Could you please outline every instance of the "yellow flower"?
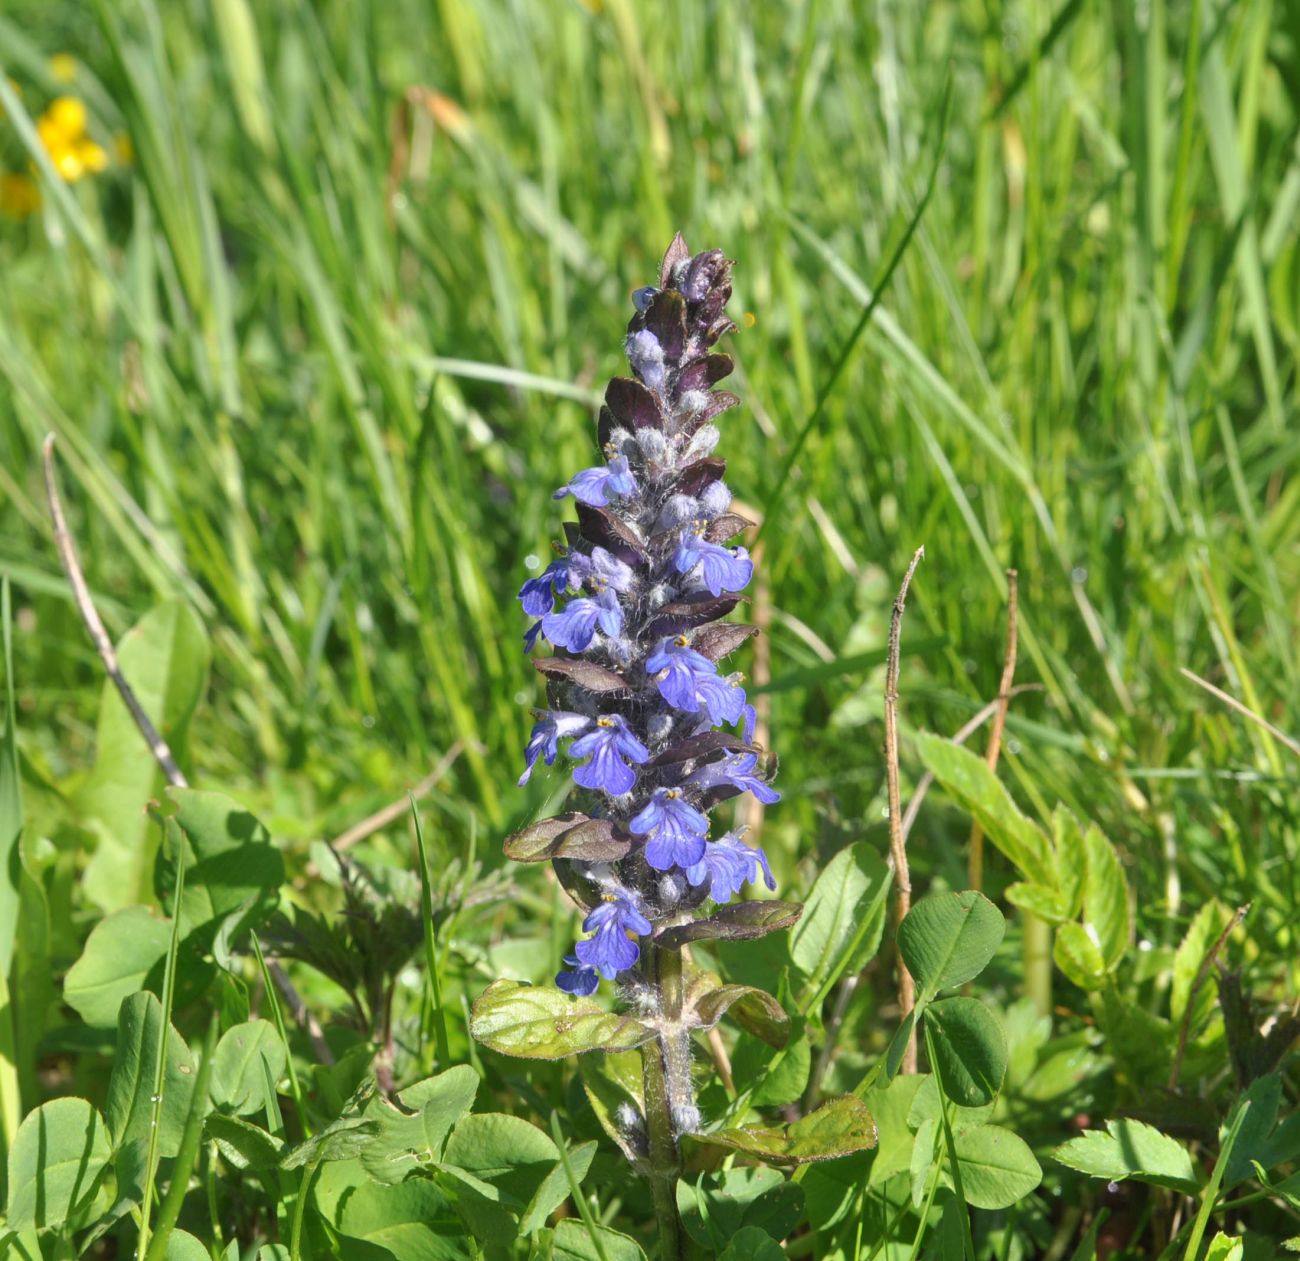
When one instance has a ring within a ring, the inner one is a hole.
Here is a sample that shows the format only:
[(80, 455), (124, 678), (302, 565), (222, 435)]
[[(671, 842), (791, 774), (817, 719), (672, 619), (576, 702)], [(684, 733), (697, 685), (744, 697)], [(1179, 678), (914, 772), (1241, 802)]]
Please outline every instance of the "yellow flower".
[(67, 53), (59, 53), (50, 57), (48, 63), (49, 70), (53, 78), (60, 83), (70, 83), (76, 76), (79, 61), (72, 55)]
[(64, 96), (55, 99), (37, 121), (38, 134), (58, 174), (68, 183), (76, 182), (85, 174), (102, 172), (109, 162), (106, 150), (86, 135), (87, 113), (84, 103), (76, 97)]
[(48, 108), (44, 117), (65, 136), (69, 143), (78, 140), (85, 132), (87, 115), (84, 103), (76, 97), (62, 96), (54, 100)]
[(40, 194), (38, 185), (29, 175), (18, 173), (0, 173), (0, 212), (16, 219), (24, 218), (36, 212), (40, 205)]

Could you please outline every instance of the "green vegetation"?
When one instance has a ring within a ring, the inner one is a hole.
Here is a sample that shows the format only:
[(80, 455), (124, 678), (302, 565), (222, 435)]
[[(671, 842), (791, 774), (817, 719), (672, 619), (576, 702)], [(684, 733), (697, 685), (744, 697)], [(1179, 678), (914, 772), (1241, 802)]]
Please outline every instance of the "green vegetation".
[[(762, 530), (760, 579), (740, 613), (766, 632), (739, 660), (761, 697), (784, 796), (759, 826), (783, 896), (809, 904), (796, 932), (693, 950), (727, 982), (775, 991), (782, 1018), (750, 994), (717, 1026), (737, 1087), (700, 1080), (706, 1129), (677, 1197), (690, 1245), (723, 1257), (1269, 1258), (1300, 1231), (1298, 999), (1300, 992), (1300, 425), (1300, 13), (1295, 0), (883, 4), (508, 0), (12, 0), (0, 14), (0, 529), (6, 716), (0, 754), (0, 1255), (276, 1258), (630, 1257), (656, 1248), (651, 1199), (606, 1130), (637, 1089), (632, 1022), (592, 1013), (612, 1054), (525, 1062), (470, 1040), (470, 1004), (493, 982), (550, 982), (579, 919), (546, 867), (507, 863), (500, 842), (563, 801), (563, 766), (515, 787), (540, 682), (522, 650), (518, 584), (547, 562), (557, 510), (548, 493), (593, 460), (595, 402), (622, 365), (621, 329), (673, 232), (734, 257), (738, 409), (723, 417), (729, 484)], [(903, 805), (935, 774), (908, 840), (915, 916), (897, 937), (882, 897), (888, 842), (882, 712), (890, 605), (914, 549), (925, 545), (903, 621), (900, 738)], [(86, 579), (128, 676), (193, 787), (168, 787), (95, 656), (54, 549), (40, 459), (48, 432)], [(1000, 692), (1010, 567), (1018, 571), (1018, 671), (994, 778), (983, 725), (958, 753), (949, 739)], [(821, 1143), (863, 1123), (853, 1093), (872, 1111), (878, 1146), (791, 1172), (822, 1103)], [(899, 1033), (894, 941), (916, 965), (918, 1010)], [(977, 895), (968, 891), (973, 819), (989, 842)], [(923, 1074), (895, 1074), (914, 1028)], [(413, 787), (424, 831), (418, 850), (405, 795)], [(959, 909), (978, 942), (946, 936)]]

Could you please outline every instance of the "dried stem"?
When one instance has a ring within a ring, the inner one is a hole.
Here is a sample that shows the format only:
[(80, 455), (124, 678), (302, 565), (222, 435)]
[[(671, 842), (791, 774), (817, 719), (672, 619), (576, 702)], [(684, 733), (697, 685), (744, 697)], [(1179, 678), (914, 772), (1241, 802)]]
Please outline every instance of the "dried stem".
[[(1017, 656), (1018, 612), (1018, 575), (1016, 569), (1007, 569), (1008, 586), (1007, 636), (1004, 663), (986, 755), (986, 763), (992, 771), (996, 771), (1015, 672)], [(968, 883), (970, 888), (978, 890), (982, 887), (984, 848), (984, 834), (978, 821), (972, 821), (968, 854)]]
[[(889, 639), (884, 704), (885, 751), (891, 858), (896, 889), (895, 924), (900, 924), (910, 908), (911, 888), (903, 829), (899, 782), (897, 711), (901, 626), (907, 593), (914, 573), (925, 552), (922, 546), (914, 554), (904, 577), (893, 606)], [(913, 1010), (915, 1002), (914, 981), (899, 952), (897, 961), (900, 1018), (905, 1020)], [(916, 1036), (913, 1029), (900, 1071), (907, 1074), (915, 1073), (917, 1062)]]
[[(55, 434), (49, 433), (43, 441), (43, 460), (48, 506), (53, 525), (55, 544), (77, 608), (103, 665), (169, 785), (186, 789), (188, 781), (176, 762), (170, 748), (144, 710), (121, 670), (113, 644), (99, 615), (81, 569), (59, 494), (54, 457)], [(321, 1063), (332, 1064), (333, 1059), (319, 1024), (308, 1010), (289, 979), (277, 963), (269, 963), (268, 971), (299, 1021), (305, 1028)]]
[(1205, 982), (1215, 961), (1226, 943), (1228, 938), (1249, 912), (1250, 903), (1237, 908), (1217, 939), (1206, 952), (1189, 989), (1179, 1031), (1178, 1041), (1169, 1079), (1169, 1089), (1176, 1089), (1190, 1033), (1190, 1026), (1198, 994)]
[(1184, 667), (1180, 667), (1180, 673), (1250, 721), (1256, 724), (1284, 746), (1295, 756), (1300, 757), (1300, 742), (1287, 734), (1245, 705), (1241, 701)]

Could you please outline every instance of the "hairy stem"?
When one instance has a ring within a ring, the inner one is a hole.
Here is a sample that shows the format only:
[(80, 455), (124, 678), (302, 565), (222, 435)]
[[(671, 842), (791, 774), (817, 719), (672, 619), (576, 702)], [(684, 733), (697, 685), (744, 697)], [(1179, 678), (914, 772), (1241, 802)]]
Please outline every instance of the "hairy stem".
[(681, 1028), (682, 964), (680, 953), (647, 944), (644, 950), (645, 975), (657, 998), (662, 1024), (660, 1036), (642, 1046), (643, 1076), (649, 1156), (647, 1167), (659, 1229), (662, 1261), (678, 1261), (685, 1256), (685, 1239), (676, 1205), (676, 1185), (682, 1169), (678, 1144), (679, 1120), (693, 1114), (695, 1105), (691, 1080), (689, 1035)]

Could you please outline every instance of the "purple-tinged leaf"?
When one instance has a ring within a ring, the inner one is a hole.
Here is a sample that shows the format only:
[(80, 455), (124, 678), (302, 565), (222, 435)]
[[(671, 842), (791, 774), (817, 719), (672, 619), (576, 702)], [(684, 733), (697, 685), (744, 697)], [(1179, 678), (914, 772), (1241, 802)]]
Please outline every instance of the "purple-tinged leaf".
[(746, 752), (755, 751), (753, 746), (749, 745), (738, 735), (722, 731), (705, 731), (678, 741), (654, 756), (645, 766), (649, 768), (671, 765), (709, 756), (720, 751), (731, 752)]
[(691, 647), (705, 657), (716, 662), (727, 656), (746, 642), (760, 633), (758, 627), (737, 623), (719, 623), (700, 629), (692, 638)]
[(734, 369), (734, 362), (731, 356), (724, 354), (709, 354), (688, 364), (679, 374), (675, 393), (679, 396), (688, 391), (708, 389), (732, 373)]
[(644, 564), (646, 559), (643, 542), (628, 525), (604, 508), (578, 503), (577, 512), (582, 534), (588, 541), (604, 547), (627, 564), (637, 566)]
[(503, 844), (503, 851), (507, 857), (520, 862), (536, 862), (545, 861), (550, 857), (549, 848), (562, 834), (590, 820), (588, 815), (575, 811), (536, 821), (510, 835)]
[(789, 1040), (791, 1018), (772, 995), (756, 987), (739, 984), (719, 984), (696, 997), (693, 1001), (694, 1012), (701, 1029), (711, 1029), (725, 1013), (745, 1030), (777, 1049), (784, 1047)]
[(719, 908), (712, 916), (660, 930), (654, 938), (656, 945), (676, 950), (693, 941), (710, 939), (739, 940), (753, 939), (788, 928), (797, 921), (802, 911), (800, 904), (772, 900), (740, 902)]
[(755, 526), (754, 522), (738, 514), (727, 512), (719, 515), (705, 528), (704, 537), (708, 542), (723, 544), (736, 535)]
[(602, 861), (616, 861), (623, 858), (630, 852), (633, 842), (631, 836), (619, 830), (613, 821), (606, 819), (590, 819), (565, 832), (552, 842), (548, 849), (547, 858), (564, 858), (591, 862)]
[(605, 396), (605, 403), (617, 424), (633, 429), (662, 426), (663, 416), (653, 393), (641, 382), (628, 378), (614, 378), (608, 384)]
[(680, 493), (696, 497), (708, 486), (722, 479), (726, 469), (726, 463), (724, 459), (710, 457), (693, 462), (680, 470), (676, 489)]
[(689, 249), (682, 234), (679, 230), (675, 235), (662, 260), (660, 270), (660, 288), (666, 288), (672, 283), (673, 273), (677, 266), (686, 261), (691, 257)]
[(716, 597), (704, 592), (680, 600), (667, 603), (656, 610), (646, 629), (646, 638), (653, 639), (666, 635), (674, 635), (719, 620), (731, 612), (742, 599), (738, 594), (730, 593)]
[(549, 678), (570, 682), (587, 691), (595, 693), (611, 693), (629, 691), (629, 685), (623, 677), (614, 671), (590, 661), (575, 657), (534, 658), (533, 663), (536, 669)]
[(643, 317), (643, 327), (653, 334), (662, 348), (664, 361), (673, 364), (680, 360), (685, 348), (687, 332), (687, 313), (685, 300), (680, 293), (672, 289), (662, 289), (656, 293)]

